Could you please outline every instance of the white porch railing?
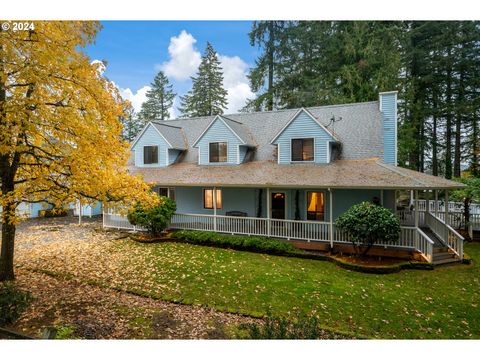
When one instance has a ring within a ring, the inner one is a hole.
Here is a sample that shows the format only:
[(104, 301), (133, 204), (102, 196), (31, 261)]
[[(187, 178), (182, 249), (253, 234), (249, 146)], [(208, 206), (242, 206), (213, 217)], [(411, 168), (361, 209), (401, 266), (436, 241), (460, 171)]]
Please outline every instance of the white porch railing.
[[(457, 212), (462, 211), (463, 207), (463, 202), (448, 202), (448, 210), (450, 211)], [(470, 204), (470, 212), (473, 214), (480, 214), (480, 204)], [(427, 200), (418, 200), (418, 207), (420, 211), (426, 211), (426, 206)], [(438, 200), (438, 211), (443, 212), (445, 211), (445, 202)], [(429, 209), (432, 214), (435, 210), (435, 200), (429, 200)]]
[[(175, 213), (171, 220), (169, 228), (176, 229), (211, 231), (234, 234), (266, 236), (291, 240), (299, 240), (331, 243), (330, 229), (333, 229), (333, 243), (352, 243), (347, 234), (328, 222), (302, 221), (245, 217), (236, 217), (219, 215), (187, 214)], [(401, 226), (401, 233), (398, 242), (392, 243), (378, 243), (374, 245), (386, 248), (400, 248), (420, 251), (428, 261), (432, 262), (433, 254), (433, 243), (421, 230), (414, 227)], [(108, 213), (104, 213), (104, 227), (140, 231), (146, 230), (141, 227), (131, 225), (125, 216)], [(453, 238), (450, 242), (461, 245), (453, 236), (448, 235)]]
[(425, 257), (427, 261), (431, 263), (433, 260), (433, 249), (434, 243), (421, 229), (417, 228), (416, 229), (415, 243), (415, 248), (422, 253)]
[(442, 220), (434, 216), (433, 214), (426, 212), (426, 224), (443, 243), (447, 246), (462, 260), (463, 258), (463, 244), (464, 238), (454, 230), (451, 226), (447, 224)]

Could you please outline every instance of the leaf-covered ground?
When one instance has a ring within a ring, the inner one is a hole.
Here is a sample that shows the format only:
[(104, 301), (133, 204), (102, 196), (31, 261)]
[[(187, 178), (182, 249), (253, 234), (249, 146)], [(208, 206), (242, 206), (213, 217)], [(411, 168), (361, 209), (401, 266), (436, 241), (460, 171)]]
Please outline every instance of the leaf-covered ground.
[[(69, 277), (74, 281), (95, 285), (95, 290), (103, 287), (123, 290), (155, 299), (172, 301), (185, 304), (206, 305), (210, 308), (235, 313), (253, 315), (296, 316), (300, 314), (316, 316), (325, 327), (369, 337), (382, 338), (480, 338), (480, 269), (477, 264), (440, 267), (432, 271), (411, 270), (389, 275), (364, 274), (346, 270), (327, 262), (289, 258), (176, 243), (157, 243), (145, 244), (134, 242), (120, 233), (99, 231), (100, 223), (62, 225), (30, 222), (22, 226), (17, 241), (17, 263), (23, 271), (30, 269)], [(466, 245), (466, 251), (475, 259), (480, 258), (480, 244)]]

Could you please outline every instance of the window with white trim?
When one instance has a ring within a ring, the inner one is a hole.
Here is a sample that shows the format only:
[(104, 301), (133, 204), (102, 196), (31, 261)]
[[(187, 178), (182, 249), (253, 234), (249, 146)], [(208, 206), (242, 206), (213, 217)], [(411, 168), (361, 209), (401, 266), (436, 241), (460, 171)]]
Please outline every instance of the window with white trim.
[[(213, 189), (204, 189), (203, 192), (203, 198), (204, 208), (207, 209), (213, 209)], [(217, 188), (216, 193), (216, 208), (221, 210), (222, 206), (222, 190)]]
[(301, 138), (299, 139), (291, 139), (291, 161), (314, 161), (314, 138)]
[(220, 162), (227, 162), (227, 142), (212, 142), (210, 143), (209, 144), (209, 162), (213, 163)]

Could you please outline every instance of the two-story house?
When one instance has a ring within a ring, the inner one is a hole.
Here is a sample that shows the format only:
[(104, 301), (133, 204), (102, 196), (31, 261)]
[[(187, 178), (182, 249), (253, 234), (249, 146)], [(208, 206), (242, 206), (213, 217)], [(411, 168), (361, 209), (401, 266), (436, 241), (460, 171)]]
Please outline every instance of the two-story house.
[[(438, 196), (438, 191), (459, 188), (461, 184), (397, 166), (397, 92), (379, 93), (379, 101), (328, 106), (150, 122), (132, 144), (131, 173), (142, 175), (145, 181), (154, 184), (154, 189), (161, 195), (173, 197), (177, 205), (177, 212), (171, 223), (172, 228), (195, 229), (232, 233), (270, 236), (295, 241), (305, 246), (332, 247), (348, 243), (348, 237), (335, 228), (335, 219), (351, 206), (362, 201), (374, 201), (396, 212), (396, 195), (398, 190), (409, 190), (415, 192), (431, 190), (431, 196)], [(442, 252), (449, 253), (443, 258), (462, 259), (461, 237), (444, 223), (438, 212), (417, 212), (402, 214), (402, 237), (393, 248), (418, 252), (427, 260), (444, 259), (435, 254)]]

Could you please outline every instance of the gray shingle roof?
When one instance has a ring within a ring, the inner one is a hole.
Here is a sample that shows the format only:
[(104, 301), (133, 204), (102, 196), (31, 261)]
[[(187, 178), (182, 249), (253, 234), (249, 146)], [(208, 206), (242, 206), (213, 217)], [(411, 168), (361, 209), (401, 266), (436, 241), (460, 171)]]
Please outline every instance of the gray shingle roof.
[[(342, 145), (341, 159), (349, 160), (376, 157), (383, 158), (383, 126), (378, 101), (370, 102), (306, 108), (312, 115), (341, 141)], [(256, 145), (256, 156), (254, 160), (274, 160), (275, 146), (270, 144), (271, 139), (283, 128), (299, 109), (284, 110), (249, 113), (232, 114), (221, 116), (225, 120), (242, 138), (249, 139), (249, 142)], [(188, 143), (188, 147), (183, 161), (190, 162), (196, 162), (198, 158), (198, 150), (192, 147), (193, 144), (216, 116), (194, 118), (170, 120), (161, 123), (183, 128)], [(330, 124), (332, 116), (342, 120), (335, 123), (334, 127)]]
[(185, 135), (183, 129), (177, 126), (173, 126), (173, 124), (167, 124), (164, 122), (152, 122), (153, 126), (160, 132), (171, 145), (175, 149), (179, 149), (184, 150), (188, 148)]
[(163, 168), (140, 168), (132, 166), (128, 170), (133, 174), (141, 174), (145, 182), (171, 186), (197, 186), (250, 187), (331, 188), (365, 188), (388, 189), (451, 189), (465, 187), (462, 184), (434, 176), (385, 164), (376, 159), (366, 159), (362, 160), (338, 160), (326, 165), (301, 164), (281, 165), (274, 161), (255, 161), (238, 165), (224, 166), (211, 166), (182, 162)]
[(237, 121), (231, 119), (224, 116), (220, 116), (225, 122), (242, 140), (245, 144), (245, 145), (254, 146), (256, 145), (252, 135), (251, 135), (243, 124)]

